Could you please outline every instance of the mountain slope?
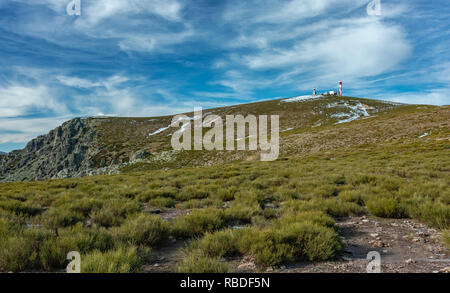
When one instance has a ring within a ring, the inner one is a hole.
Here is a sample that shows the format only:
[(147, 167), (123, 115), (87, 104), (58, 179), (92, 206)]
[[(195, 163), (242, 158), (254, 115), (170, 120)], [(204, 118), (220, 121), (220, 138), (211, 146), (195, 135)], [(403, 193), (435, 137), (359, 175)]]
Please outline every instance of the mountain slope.
[[(122, 174), (93, 176), (37, 182), (0, 183), (0, 272), (17, 271), (62, 271), (66, 266), (66, 251), (81, 251), (84, 262), (83, 272), (109, 272), (111, 267), (123, 267), (125, 272), (261, 272), (269, 269), (278, 272), (365, 272), (367, 251), (381, 251), (383, 259), (383, 272), (421, 272), (444, 271), (449, 264), (448, 236), (450, 231), (450, 107), (394, 105), (368, 100), (329, 97), (312, 100), (295, 99), (290, 102), (275, 101), (237, 106), (237, 110), (250, 109), (253, 113), (282, 112), (281, 155), (276, 162), (259, 162), (256, 152), (171, 152), (164, 148), (172, 130), (166, 129), (169, 118), (138, 119), (130, 118), (76, 119), (29, 144), (21, 155), (25, 165), (14, 174), (19, 174), (53, 156), (52, 149), (73, 159), (80, 153), (80, 165), (97, 162), (100, 156), (105, 162), (115, 155), (134, 155), (133, 162), (119, 164), (109, 169)], [(128, 126), (150, 124), (152, 129)], [(236, 109), (231, 108), (217, 110), (223, 113)], [(109, 258), (109, 262), (98, 262), (102, 258)], [(329, 106), (334, 103), (342, 104), (337, 108)], [(102, 170), (91, 167), (96, 173)]]
[[(171, 134), (177, 130), (169, 127), (173, 116), (148, 118), (77, 118), (67, 122), (50, 132), (31, 141), (23, 150), (11, 152), (6, 156), (0, 156), (0, 181), (41, 180), (55, 178), (80, 177), (97, 174), (111, 174), (130, 171), (153, 169), (176, 168), (191, 166), (213, 165), (238, 160), (257, 160), (259, 152), (213, 151), (173, 151), (170, 144)], [(226, 115), (280, 115), (280, 154), (305, 153), (398, 139), (414, 138), (425, 133), (448, 127), (449, 115), (448, 107), (412, 106), (373, 100), (344, 97), (300, 97), (205, 110), (203, 116), (211, 114), (220, 115), (224, 120)], [(193, 117), (193, 113), (187, 113), (188, 117)]]

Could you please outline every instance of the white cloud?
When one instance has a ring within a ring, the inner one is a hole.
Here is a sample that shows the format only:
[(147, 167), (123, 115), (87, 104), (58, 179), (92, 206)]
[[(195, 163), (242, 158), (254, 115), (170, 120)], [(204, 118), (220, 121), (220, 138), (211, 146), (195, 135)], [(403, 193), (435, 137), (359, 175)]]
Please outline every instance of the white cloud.
[(78, 36), (83, 36), (98, 40), (106, 39), (115, 41), (120, 49), (127, 51), (139, 51), (144, 52), (163, 51), (168, 46), (182, 42), (193, 35), (193, 30), (183, 18), (182, 12), (184, 7), (183, 1), (175, 0), (98, 0), (93, 1), (81, 0), (81, 17), (71, 17), (66, 14), (66, 8), (70, 0), (37, 0), (33, 1), (23, 0), (12, 0), (30, 5), (44, 5), (55, 12), (51, 15), (43, 14), (29, 14), (10, 27), (15, 33), (36, 37), (65, 46), (69, 46), (73, 48), (84, 47), (76, 41)]
[(11, 85), (11, 86), (0, 88), (0, 117), (11, 117), (22, 116), (31, 114), (35, 111), (52, 111), (58, 113), (63, 113), (67, 111), (65, 105), (57, 101), (52, 95), (47, 87), (42, 85), (30, 87), (19, 85)]
[(60, 125), (65, 121), (69, 120), (71, 116), (64, 116), (60, 117), (32, 118), (0, 118), (0, 143), (23, 143), (27, 142), (36, 137), (43, 134), (48, 131), (55, 128)]
[(298, 42), (292, 49), (273, 49), (254, 56), (249, 56), (245, 58), (246, 65), (252, 69), (259, 69), (291, 67), (304, 65), (319, 71), (334, 71), (344, 75), (352, 75), (361, 77), (378, 75), (393, 68), (408, 57), (411, 51), (411, 47), (399, 27), (385, 25), (379, 22), (359, 19), (352, 21), (347, 21), (323, 33)]
[(109, 90), (114, 88), (119, 85), (125, 82), (129, 81), (129, 78), (119, 75), (114, 75), (106, 79), (101, 80), (94, 82), (90, 80), (76, 77), (64, 76), (57, 76), (56, 79), (64, 85), (72, 87), (81, 88), (85, 88), (85, 89), (97, 87), (104, 87)]
[(164, 33), (144, 34), (124, 35), (122, 39), (118, 44), (121, 50), (124, 51), (149, 52), (156, 51), (167, 51), (167, 47), (173, 45), (182, 43), (194, 35), (194, 31), (189, 28), (185, 28), (187, 29), (178, 33), (175, 32), (171, 33)]
[(449, 105), (449, 99), (448, 99), (450, 91), (450, 87), (446, 88), (428, 90), (423, 92), (404, 93), (397, 95), (392, 95), (387, 99), (396, 102), (414, 104), (439, 105)]
[(104, 20), (112, 18), (119, 15), (134, 14), (139, 14), (150, 13), (161, 17), (170, 21), (180, 21), (180, 13), (183, 5), (177, 0), (129, 0), (125, 1), (121, 0), (97, 0), (91, 2), (83, 11), (85, 16), (84, 18), (80, 18), (78, 22), (81, 26), (95, 25)]

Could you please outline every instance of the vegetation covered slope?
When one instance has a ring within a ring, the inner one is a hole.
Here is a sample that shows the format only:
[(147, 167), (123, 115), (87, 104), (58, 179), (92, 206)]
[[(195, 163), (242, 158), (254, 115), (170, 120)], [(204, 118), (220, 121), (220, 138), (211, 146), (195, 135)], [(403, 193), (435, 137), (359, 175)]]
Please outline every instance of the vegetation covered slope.
[[(171, 136), (177, 129), (169, 128), (173, 116), (168, 117), (138, 118), (116, 118), (112, 117), (92, 118), (78, 118), (65, 123), (48, 134), (32, 140), (24, 150), (15, 151), (6, 156), (0, 156), (0, 181), (42, 180), (59, 178), (78, 177), (99, 174), (116, 174), (121, 168), (131, 169), (140, 168), (144, 164), (146, 169), (178, 168), (188, 166), (200, 166), (224, 163), (239, 160), (258, 159), (258, 152), (173, 152), (170, 142)], [(325, 126), (358, 118), (368, 118), (384, 114), (406, 106), (381, 101), (352, 98), (322, 97), (317, 99), (277, 100), (206, 110), (202, 113), (204, 117), (210, 114), (219, 115), (225, 120), (226, 115), (280, 115), (280, 128), (283, 138), (293, 135), (295, 139), (305, 137), (297, 134), (306, 132), (313, 134)], [(309, 152), (313, 147), (303, 146), (304, 151)], [(282, 148), (291, 144), (282, 142)], [(193, 113), (187, 113), (188, 117), (193, 117)], [(294, 142), (295, 149), (299, 143)]]
[[(338, 257), (343, 248), (335, 222), (336, 218), (351, 215), (367, 214), (390, 218), (413, 218), (445, 231), (442, 240), (447, 243), (450, 224), (450, 107), (402, 106), (370, 118), (335, 125), (336, 119), (315, 128), (316, 121), (284, 133), (282, 142), (283, 154), (277, 162), (261, 162), (247, 158), (219, 165), (190, 167), (167, 170), (152, 170), (153, 166), (149, 161), (124, 167), (121, 174), (36, 182), (0, 183), (0, 271), (56, 271), (65, 268), (67, 251), (81, 251), (83, 272), (139, 272), (150, 257), (153, 249), (166, 246), (175, 239), (185, 242), (189, 246), (183, 250), (184, 256), (171, 270), (181, 272), (222, 272), (230, 270), (228, 262), (229, 257), (253, 258), (259, 271), (269, 266), (292, 263), (298, 261), (321, 261)], [(186, 152), (185, 157), (201, 161), (196, 152)]]

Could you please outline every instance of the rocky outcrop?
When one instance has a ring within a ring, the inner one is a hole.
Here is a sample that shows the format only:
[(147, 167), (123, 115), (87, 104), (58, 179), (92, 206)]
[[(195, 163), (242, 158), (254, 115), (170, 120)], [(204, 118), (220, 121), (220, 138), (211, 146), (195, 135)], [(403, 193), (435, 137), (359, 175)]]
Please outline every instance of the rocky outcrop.
[(0, 181), (8, 181), (41, 180), (54, 178), (77, 177), (86, 174), (90, 171), (90, 157), (97, 152), (95, 127), (93, 127), (94, 121), (90, 119), (77, 118), (67, 122), (53, 130), (49, 134), (41, 136), (29, 142), (23, 150), (14, 151), (6, 155), (0, 156)]

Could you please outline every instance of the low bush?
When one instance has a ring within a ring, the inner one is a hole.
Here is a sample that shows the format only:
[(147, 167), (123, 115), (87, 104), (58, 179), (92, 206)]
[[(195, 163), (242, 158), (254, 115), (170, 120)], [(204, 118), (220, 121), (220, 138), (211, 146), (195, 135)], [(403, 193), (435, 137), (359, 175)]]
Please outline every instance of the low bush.
[(50, 236), (48, 233), (37, 230), (20, 230), (10, 234), (6, 237), (0, 238), (0, 271), (9, 271), (18, 272), (29, 271), (40, 268), (41, 266), (38, 253), (42, 242)]
[(94, 251), (81, 257), (81, 272), (84, 273), (139, 273), (141, 266), (141, 259), (139, 255), (137, 247), (131, 246), (133, 247), (120, 247), (116, 249), (104, 252), (98, 251)]
[(176, 198), (179, 192), (179, 190), (175, 187), (169, 186), (165, 186), (167, 187), (164, 187), (153, 189), (148, 190), (143, 192), (137, 196), (137, 199), (142, 202), (148, 202), (148, 201), (153, 199), (162, 197), (163, 198)]
[(183, 258), (183, 260), (178, 263), (175, 270), (178, 273), (228, 273), (228, 268), (226, 264), (222, 262), (217, 258), (208, 257), (198, 253), (192, 253)]
[(342, 191), (339, 195), (339, 198), (346, 202), (356, 203), (356, 204), (360, 205), (364, 205), (364, 202), (361, 195), (361, 192), (357, 190), (344, 190), (346, 191)]
[(192, 250), (199, 250), (205, 255), (209, 257), (218, 257), (233, 256), (239, 254), (239, 251), (236, 245), (238, 239), (242, 231), (238, 230), (227, 229), (222, 231), (218, 231), (214, 233), (206, 233), (204, 237), (192, 242), (189, 249)]
[(442, 241), (445, 246), (450, 249), (450, 229), (447, 229), (442, 232)]
[(229, 208), (225, 210), (225, 216), (227, 220), (232, 223), (238, 224), (239, 223), (243, 224), (250, 223), (253, 216), (257, 215), (262, 211), (258, 202), (254, 201), (252, 202), (235, 200), (231, 204)]
[(86, 217), (91, 213), (100, 210), (103, 205), (103, 203), (101, 200), (89, 198), (84, 198), (71, 202), (68, 206), (68, 208), (72, 211), (76, 213), (81, 214), (85, 217)]
[(282, 215), (280, 219), (275, 224), (280, 227), (297, 222), (308, 222), (329, 228), (333, 228), (333, 229), (337, 230), (337, 226), (335, 222), (332, 218), (321, 211), (307, 211), (303, 212), (289, 212)]
[(4, 210), (8, 212), (10, 212), (16, 215), (21, 215), (34, 216), (40, 213), (42, 209), (38, 206), (32, 205), (28, 203), (17, 200), (9, 199), (5, 199), (7, 200), (0, 200), (0, 210)]
[(152, 247), (157, 245), (166, 240), (169, 234), (169, 227), (167, 223), (163, 221), (160, 217), (146, 214), (142, 214), (127, 220), (119, 227), (114, 227), (111, 232), (115, 240), (138, 246), (143, 245)]
[(43, 268), (47, 271), (64, 268), (67, 263), (66, 256), (71, 251), (77, 251), (81, 253), (86, 253), (94, 250), (105, 251), (113, 248), (114, 244), (111, 236), (104, 228), (94, 228), (90, 229), (82, 227), (81, 225), (77, 225), (77, 226), (62, 230), (59, 231), (59, 237), (51, 237), (42, 242), (39, 253), (41, 263)]
[(244, 254), (248, 253), (254, 256), (256, 263), (262, 266), (271, 266), (298, 260), (321, 261), (329, 259), (339, 254), (342, 248), (341, 240), (336, 232), (332, 229), (306, 222), (293, 223), (293, 224), (260, 230), (250, 229), (244, 232), (238, 243), (240, 252)]
[(176, 218), (173, 224), (173, 232), (175, 236), (182, 237), (190, 237), (197, 236), (201, 235), (206, 232), (210, 232), (218, 230), (224, 227), (225, 223), (224, 214), (222, 210), (209, 208), (202, 210), (193, 210), (189, 215), (183, 216)]
[(235, 195), (238, 189), (234, 186), (226, 188), (221, 188), (217, 190), (217, 191), (213, 196), (219, 199), (224, 202), (229, 201), (231, 201), (235, 199)]
[(171, 208), (175, 206), (176, 202), (176, 200), (172, 198), (158, 197), (157, 198), (151, 199), (149, 202), (150, 205), (155, 207), (164, 209), (165, 208)]
[(72, 226), (84, 220), (83, 214), (74, 212), (68, 209), (52, 207), (44, 213), (41, 218), (43, 225), (47, 228), (55, 231), (61, 228)]
[(208, 197), (210, 193), (208, 189), (204, 186), (200, 185), (188, 185), (190, 186), (185, 186), (179, 194), (175, 197), (179, 200), (184, 201), (192, 199), (202, 199)]
[(118, 226), (127, 218), (133, 215), (142, 210), (142, 208), (140, 204), (134, 201), (126, 200), (116, 200), (111, 200), (104, 204), (101, 209), (91, 214), (92, 222), (101, 226), (106, 227)]
[(346, 202), (338, 198), (330, 198), (328, 199), (314, 199), (306, 201), (298, 200), (293, 200), (287, 201), (283, 204), (282, 208), (282, 212), (285, 213), (291, 211), (295, 212), (312, 211), (322, 211), (331, 216), (336, 217), (343, 217), (353, 215), (359, 215), (364, 213), (364, 208), (355, 203), (351, 202)]
[(423, 221), (429, 225), (435, 227), (442, 229), (448, 229), (450, 226), (450, 206), (446, 204), (439, 202), (433, 202), (432, 200), (428, 199), (419, 198), (415, 197), (402, 201), (402, 206), (404, 206), (409, 216), (413, 218), (417, 218)]
[(406, 213), (403, 207), (399, 202), (399, 201), (394, 198), (386, 197), (373, 197), (367, 202), (367, 206), (370, 213), (376, 216), (384, 218), (402, 218), (406, 217)]

